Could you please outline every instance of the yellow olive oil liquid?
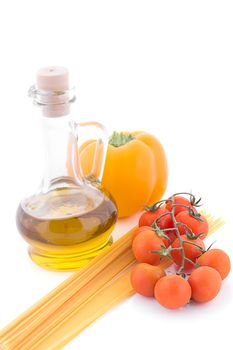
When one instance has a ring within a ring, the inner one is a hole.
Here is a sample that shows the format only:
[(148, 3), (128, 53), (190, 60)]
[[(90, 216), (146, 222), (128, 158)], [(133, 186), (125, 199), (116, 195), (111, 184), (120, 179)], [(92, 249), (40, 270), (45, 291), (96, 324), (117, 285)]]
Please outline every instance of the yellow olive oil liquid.
[(29, 244), (29, 253), (33, 261), (42, 266), (49, 269), (62, 270), (70, 270), (79, 268), (85, 264), (112, 243), (111, 233), (114, 227), (117, 217), (117, 210), (115, 204), (103, 190), (86, 187), (77, 187), (71, 188), (67, 187), (48, 191), (50, 192), (35, 195), (22, 202), (19, 206), (17, 213), (17, 227), (23, 237)]

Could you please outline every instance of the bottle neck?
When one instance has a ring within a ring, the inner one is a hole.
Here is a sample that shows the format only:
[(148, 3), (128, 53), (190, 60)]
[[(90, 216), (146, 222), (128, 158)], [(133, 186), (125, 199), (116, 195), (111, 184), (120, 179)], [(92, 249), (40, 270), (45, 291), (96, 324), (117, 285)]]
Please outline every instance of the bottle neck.
[(78, 162), (77, 146), (75, 137), (72, 128), (72, 118), (70, 113), (59, 117), (42, 117), (42, 128), (44, 137), (45, 153), (45, 172), (43, 182), (43, 192), (60, 187), (72, 187), (75, 185), (80, 185), (82, 182), (81, 177), (77, 176), (74, 177), (74, 170), (69, 168), (73, 166), (70, 160), (72, 151), (76, 151), (75, 158)]
[[(60, 187), (68, 187), (82, 184), (82, 178), (79, 166), (77, 142), (77, 136), (74, 132), (74, 124), (70, 112), (71, 106), (75, 99), (74, 87), (68, 90), (44, 90), (33, 84), (29, 90), (29, 96), (33, 98), (34, 104), (39, 107), (42, 114), (42, 129), (44, 137), (45, 153), (45, 172), (41, 190), (44, 192)], [(75, 159), (75, 165), (73, 159)]]

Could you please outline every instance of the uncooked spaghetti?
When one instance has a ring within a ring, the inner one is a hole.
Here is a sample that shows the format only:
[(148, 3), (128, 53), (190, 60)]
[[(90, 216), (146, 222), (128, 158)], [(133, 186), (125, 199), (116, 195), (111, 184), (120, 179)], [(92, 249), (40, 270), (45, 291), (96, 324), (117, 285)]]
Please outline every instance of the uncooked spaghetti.
[[(13, 350), (42, 350), (46, 349), (55, 350), (60, 349), (90, 324), (106, 312), (113, 306), (134, 293), (129, 278), (129, 276), (132, 266), (136, 263), (131, 251), (131, 230), (127, 233), (110, 247), (93, 260), (81, 270), (75, 273), (6, 327), (0, 332), (0, 349)], [(205, 215), (209, 223), (209, 235), (211, 234), (223, 225), (222, 219), (216, 219), (207, 213)], [(171, 260), (167, 258), (161, 262), (161, 267), (165, 269), (171, 264)]]

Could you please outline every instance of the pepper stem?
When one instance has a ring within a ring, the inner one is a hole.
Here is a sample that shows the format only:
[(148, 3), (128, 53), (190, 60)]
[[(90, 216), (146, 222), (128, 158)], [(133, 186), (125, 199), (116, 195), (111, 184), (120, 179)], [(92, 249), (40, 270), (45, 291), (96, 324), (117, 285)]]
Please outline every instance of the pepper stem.
[(127, 132), (118, 132), (114, 131), (109, 140), (109, 144), (115, 147), (118, 147), (122, 146), (135, 139), (135, 137), (131, 134)]

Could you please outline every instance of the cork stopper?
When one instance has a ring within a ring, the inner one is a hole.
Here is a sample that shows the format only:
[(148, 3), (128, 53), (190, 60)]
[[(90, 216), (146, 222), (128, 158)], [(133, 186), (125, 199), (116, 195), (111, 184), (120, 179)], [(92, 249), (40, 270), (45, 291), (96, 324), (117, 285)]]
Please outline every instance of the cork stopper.
[(44, 106), (43, 109), (43, 115), (47, 117), (59, 117), (68, 114), (70, 109), (69, 102), (69, 74), (68, 70), (64, 67), (56, 66), (50, 66), (39, 69), (37, 73), (37, 89), (41, 94), (43, 101)]
[(50, 91), (58, 91), (69, 90), (69, 74), (68, 70), (64, 67), (55, 66), (51, 66), (49, 67), (45, 67), (38, 70), (37, 75), (37, 85), (38, 89)]

